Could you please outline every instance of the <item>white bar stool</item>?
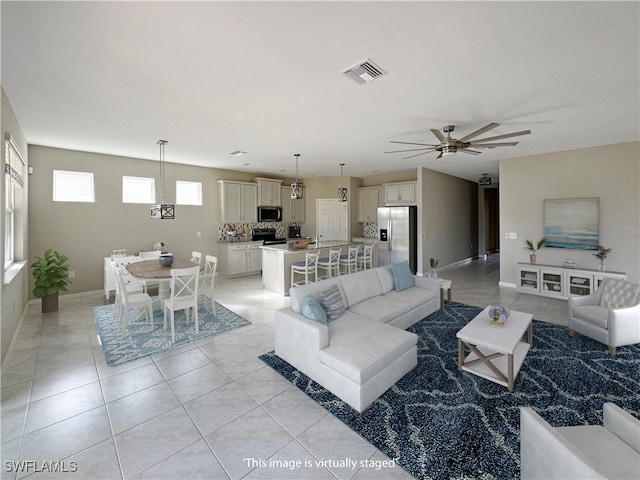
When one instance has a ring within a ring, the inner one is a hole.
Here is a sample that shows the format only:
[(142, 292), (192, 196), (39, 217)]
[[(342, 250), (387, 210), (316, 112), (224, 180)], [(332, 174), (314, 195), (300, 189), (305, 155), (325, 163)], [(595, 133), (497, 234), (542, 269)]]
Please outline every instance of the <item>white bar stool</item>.
[[(314, 252), (306, 252), (305, 261), (297, 262), (291, 264), (291, 287), (294, 287), (310, 283), (308, 275), (313, 274), (313, 280), (314, 282), (318, 280), (317, 275), (317, 264), (320, 253), (321, 252), (318, 251)], [(304, 275), (304, 281), (294, 282), (296, 273)]]
[(326, 271), (326, 275), (319, 278), (331, 278), (335, 272), (335, 276), (339, 276), (340, 272), (339, 267), (339, 262), (341, 254), (342, 248), (336, 249), (329, 249), (329, 257), (320, 258), (317, 263), (318, 269), (322, 269)]

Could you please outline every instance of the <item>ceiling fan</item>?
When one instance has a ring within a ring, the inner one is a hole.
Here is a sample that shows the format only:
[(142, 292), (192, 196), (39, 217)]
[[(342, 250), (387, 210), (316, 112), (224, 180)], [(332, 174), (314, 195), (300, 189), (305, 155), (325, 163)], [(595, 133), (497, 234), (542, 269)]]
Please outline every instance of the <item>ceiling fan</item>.
[(474, 138), (498, 127), (500, 124), (493, 122), (459, 139), (452, 138), (451, 134), (455, 129), (454, 125), (445, 125), (442, 131), (447, 134), (446, 138), (438, 129), (431, 129), (431, 132), (437, 137), (440, 142), (439, 144), (430, 144), (396, 141), (390, 141), (390, 143), (412, 145), (419, 145), (425, 148), (416, 148), (405, 150), (388, 151), (383, 153), (393, 153), (423, 151), (423, 152), (401, 158), (406, 159), (432, 152), (439, 151), (438, 159), (445, 155), (461, 152), (476, 155), (482, 153), (471, 148), (491, 148), (507, 146), (516, 146), (518, 142), (488, 143), (503, 139), (530, 134), (531, 130), (526, 130), (482, 139), (472, 140)]

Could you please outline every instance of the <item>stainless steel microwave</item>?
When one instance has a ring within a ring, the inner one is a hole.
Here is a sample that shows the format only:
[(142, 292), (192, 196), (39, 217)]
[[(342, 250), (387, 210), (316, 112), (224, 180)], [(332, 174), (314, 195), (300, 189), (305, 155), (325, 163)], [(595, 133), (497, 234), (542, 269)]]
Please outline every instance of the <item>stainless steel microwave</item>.
[(282, 222), (282, 208), (274, 206), (258, 206), (258, 222)]

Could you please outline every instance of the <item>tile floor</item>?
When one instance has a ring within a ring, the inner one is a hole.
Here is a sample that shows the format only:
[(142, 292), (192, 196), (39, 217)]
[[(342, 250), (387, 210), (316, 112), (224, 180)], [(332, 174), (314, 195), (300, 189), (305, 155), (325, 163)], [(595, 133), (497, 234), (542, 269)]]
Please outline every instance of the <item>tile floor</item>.
[[(107, 479), (195, 479), (199, 478), (242, 479), (342, 479), (411, 478), (402, 468), (391, 466), (388, 458), (264, 364), (256, 357), (273, 349), (273, 311), (289, 304), (287, 299), (263, 290), (259, 276), (217, 281), (217, 301), (251, 321), (252, 325), (113, 368), (106, 365), (90, 308), (106, 303), (102, 294), (61, 299), (59, 313), (41, 315), (39, 305), (30, 305), (14, 346), (3, 365), (1, 398), (2, 442), (2, 479), (34, 476), (50, 478)], [(498, 287), (499, 257), (492, 256), (440, 271), (440, 276), (453, 280), (453, 300), (480, 306), (496, 303), (532, 313), (539, 319), (563, 323), (567, 314), (567, 302), (517, 293), (513, 290)], [(346, 464), (347, 458), (357, 463), (356, 468)], [(360, 466), (370, 460), (368, 469)]]

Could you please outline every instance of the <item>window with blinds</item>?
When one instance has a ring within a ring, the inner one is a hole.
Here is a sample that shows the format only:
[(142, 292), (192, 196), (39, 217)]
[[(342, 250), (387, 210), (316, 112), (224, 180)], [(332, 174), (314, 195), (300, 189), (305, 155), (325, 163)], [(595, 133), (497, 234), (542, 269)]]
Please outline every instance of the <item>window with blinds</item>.
[(4, 153), (5, 163), (5, 189), (4, 208), (5, 206), (4, 219), (5, 226), (4, 233), (4, 269), (10, 268), (16, 259), (16, 214), (17, 204), (22, 204), (21, 200), (25, 180), (26, 166), (26, 162), (13, 138), (9, 133), (5, 133), (5, 149)]

